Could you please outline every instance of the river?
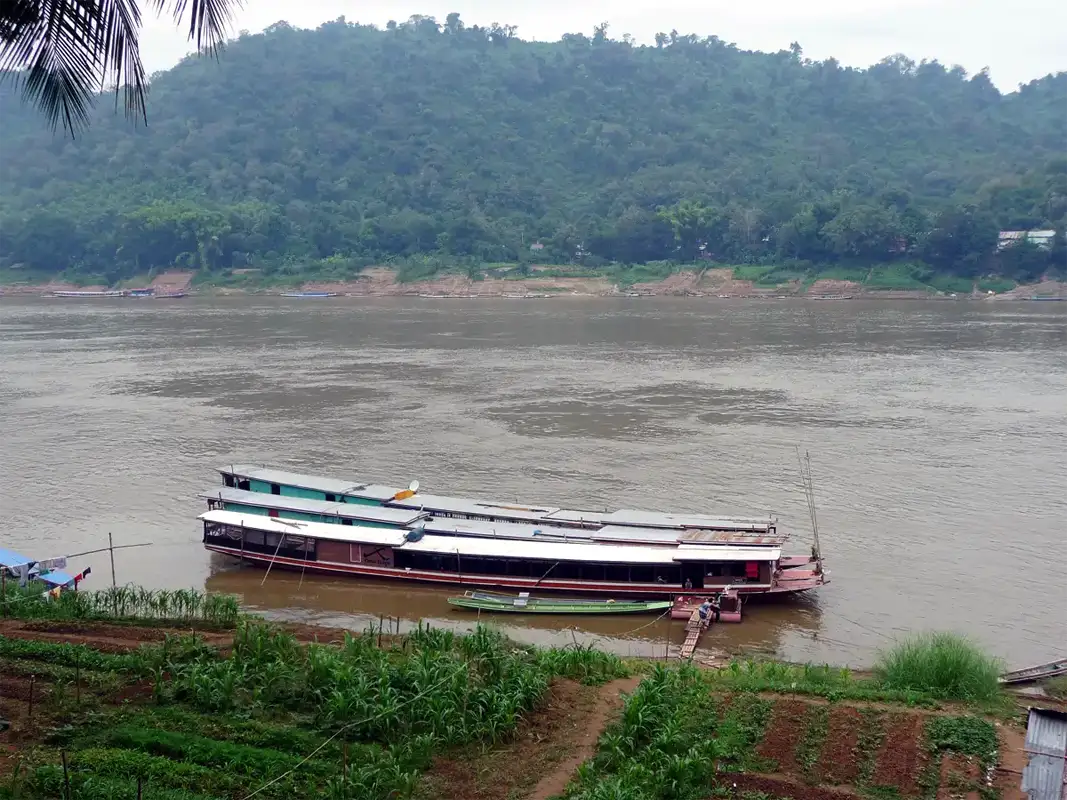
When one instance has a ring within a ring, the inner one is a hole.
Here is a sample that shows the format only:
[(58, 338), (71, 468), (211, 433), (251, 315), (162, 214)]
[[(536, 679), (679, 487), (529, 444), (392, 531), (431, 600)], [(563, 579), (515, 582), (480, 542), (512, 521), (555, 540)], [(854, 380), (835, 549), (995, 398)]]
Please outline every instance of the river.
[[(548, 300), (192, 298), (180, 301), (4, 298), (0, 300), (0, 504), (3, 545), (40, 558), (106, 547), (109, 531), (117, 545), (152, 542), (152, 546), (115, 551), (117, 579), (156, 588), (196, 587), (238, 593), (249, 607), (280, 617), (359, 627), (386, 614), (403, 628), (421, 619), (462, 629), (472, 618), (446, 606), (447, 590), (315, 577), (238, 568), (200, 547), (198, 493), (220, 486), (217, 464), (260, 463), (306, 472), (400, 484), (417, 477), (426, 491), (587, 507), (632, 507), (779, 516), (796, 552), (806, 552), (812, 536), (793, 447), (811, 453), (822, 547), (833, 582), (794, 602), (751, 604), (741, 625), (719, 627), (703, 641), (707, 648), (864, 666), (897, 637), (922, 628), (965, 631), (1014, 667), (1058, 657), (1067, 641), (1067, 308), (1057, 303), (559, 298)], [(617, 652), (658, 656), (683, 639), (680, 625), (630, 617), (592, 620), (506, 618), (499, 623), (519, 640), (541, 643), (593, 642)], [(75, 557), (70, 567), (93, 566), (88, 588), (111, 584), (108, 554)]]

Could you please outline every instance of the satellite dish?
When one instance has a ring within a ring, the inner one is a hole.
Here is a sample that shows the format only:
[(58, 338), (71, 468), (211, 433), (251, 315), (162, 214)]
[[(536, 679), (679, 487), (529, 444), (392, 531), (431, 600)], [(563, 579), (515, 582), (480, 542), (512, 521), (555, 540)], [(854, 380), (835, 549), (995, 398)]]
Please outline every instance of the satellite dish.
[(419, 490), (420, 484), (418, 480), (412, 480), (408, 486), (408, 490), (414, 494)]

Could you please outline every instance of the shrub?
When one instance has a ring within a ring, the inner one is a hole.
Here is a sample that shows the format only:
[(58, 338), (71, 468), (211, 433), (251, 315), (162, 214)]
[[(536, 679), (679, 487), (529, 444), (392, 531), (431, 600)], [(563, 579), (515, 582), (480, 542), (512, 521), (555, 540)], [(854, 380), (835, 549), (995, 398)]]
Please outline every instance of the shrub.
[(899, 690), (918, 690), (943, 699), (978, 701), (992, 700), (1001, 693), (998, 678), (1001, 672), (1001, 664), (966, 638), (955, 634), (941, 632), (923, 634), (907, 639), (881, 655), (875, 667), (876, 674), (887, 688)]
[(1050, 695), (1062, 700), (1067, 700), (1067, 675), (1063, 675), (1048, 680), (1044, 685), (1044, 690)]

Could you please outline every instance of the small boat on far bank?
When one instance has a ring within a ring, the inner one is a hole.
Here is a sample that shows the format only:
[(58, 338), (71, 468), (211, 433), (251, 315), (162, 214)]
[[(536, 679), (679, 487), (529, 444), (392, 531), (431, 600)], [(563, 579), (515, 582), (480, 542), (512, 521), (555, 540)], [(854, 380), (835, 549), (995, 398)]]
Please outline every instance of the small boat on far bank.
[(281, 297), (294, 298), (322, 298), (339, 297), (339, 292), (315, 291), (303, 291), (301, 292), (285, 292), (281, 293)]
[(629, 614), (665, 611), (671, 607), (671, 601), (625, 601), (584, 599), (550, 598), (531, 597), (526, 591), (514, 596), (480, 592), (468, 591), (461, 597), (451, 597), (446, 600), (451, 605), (461, 609), (494, 612), (541, 614)]
[(59, 298), (118, 298), (127, 296), (127, 292), (123, 290), (57, 290), (49, 293), (48, 296)]

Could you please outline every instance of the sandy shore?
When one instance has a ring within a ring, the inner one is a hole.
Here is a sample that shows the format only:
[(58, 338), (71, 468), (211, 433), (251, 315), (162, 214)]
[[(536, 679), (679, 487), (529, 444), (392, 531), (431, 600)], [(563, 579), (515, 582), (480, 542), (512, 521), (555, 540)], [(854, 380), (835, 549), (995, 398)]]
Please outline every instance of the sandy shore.
[[(1067, 282), (1049, 281), (1017, 287), (1008, 292), (992, 295), (975, 291), (969, 294), (942, 294), (921, 290), (886, 290), (866, 288), (858, 282), (821, 279), (806, 287), (798, 280), (774, 287), (758, 286), (752, 281), (735, 279), (732, 268), (676, 272), (663, 280), (621, 287), (602, 277), (576, 278), (538, 277), (536, 269), (530, 277), (518, 280), (491, 278), (475, 281), (464, 275), (445, 275), (426, 281), (399, 283), (394, 270), (376, 267), (367, 269), (355, 280), (343, 282), (309, 282), (300, 287), (301, 291), (332, 292), (345, 296), (364, 297), (414, 296), (433, 298), (507, 298), (683, 296), (721, 298), (780, 298), (799, 297), (828, 300), (865, 299), (994, 299), (1067, 298)], [(192, 272), (171, 271), (158, 276), (150, 285), (158, 292), (191, 292), (207, 295), (278, 294), (294, 289), (266, 288), (200, 287), (191, 290)], [(66, 290), (105, 290), (106, 286), (81, 286), (60, 282), (3, 286), (0, 290), (9, 295), (37, 295)]]

